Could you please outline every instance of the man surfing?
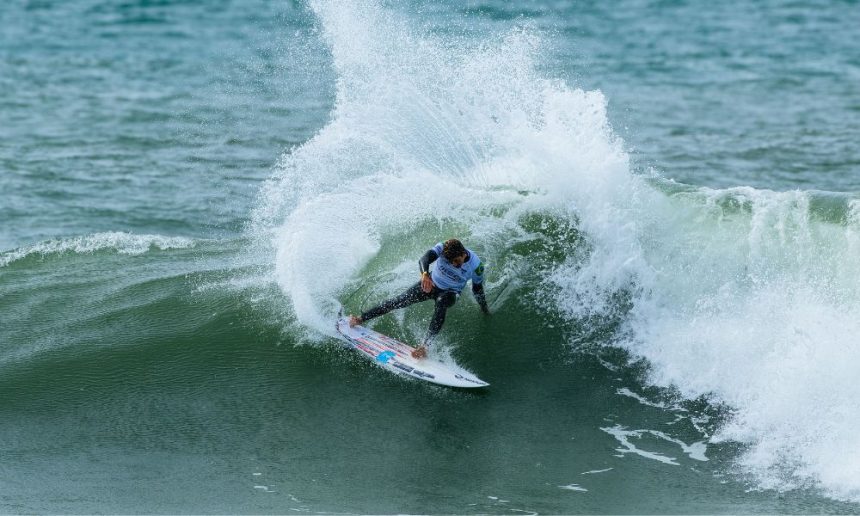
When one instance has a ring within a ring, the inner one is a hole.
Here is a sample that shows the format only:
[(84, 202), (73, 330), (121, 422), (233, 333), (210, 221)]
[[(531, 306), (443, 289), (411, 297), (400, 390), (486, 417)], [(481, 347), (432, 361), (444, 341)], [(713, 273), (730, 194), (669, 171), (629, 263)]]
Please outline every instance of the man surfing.
[(412, 351), (413, 358), (424, 358), (427, 354), (427, 349), (441, 329), (445, 319), (447, 309), (453, 306), (468, 281), (472, 280), (472, 291), (475, 298), (484, 314), (490, 315), (483, 288), (484, 266), (476, 254), (467, 248), (457, 239), (450, 239), (435, 245), (425, 253), (418, 262), (422, 280), (401, 294), (382, 303), (358, 316), (351, 315), (348, 322), (351, 327), (358, 325), (396, 309), (404, 308), (413, 304), (431, 299), (435, 299), (435, 309), (425, 338), (422, 345)]

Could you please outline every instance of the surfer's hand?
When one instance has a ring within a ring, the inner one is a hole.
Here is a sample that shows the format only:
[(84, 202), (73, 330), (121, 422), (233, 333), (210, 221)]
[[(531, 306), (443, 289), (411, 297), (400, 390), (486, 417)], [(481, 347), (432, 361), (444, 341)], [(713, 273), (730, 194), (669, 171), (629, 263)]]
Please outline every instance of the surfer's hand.
[(427, 355), (427, 348), (423, 346), (420, 346), (416, 348), (411, 352), (412, 357), (418, 359), (425, 358)]
[(349, 318), (349, 327), (353, 327), (362, 323), (363, 322), (360, 317), (359, 317), (352, 315)]
[(421, 281), (421, 286), (422, 290), (426, 293), (430, 293), (434, 285), (431, 278), (429, 274), (423, 274)]

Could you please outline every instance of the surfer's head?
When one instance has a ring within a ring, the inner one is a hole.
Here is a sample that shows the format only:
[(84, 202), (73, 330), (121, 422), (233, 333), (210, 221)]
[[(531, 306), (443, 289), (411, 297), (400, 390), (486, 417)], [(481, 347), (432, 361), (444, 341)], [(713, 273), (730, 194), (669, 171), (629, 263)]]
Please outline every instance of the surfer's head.
[(465, 261), (467, 257), (467, 251), (461, 242), (456, 239), (449, 239), (443, 243), (443, 248), (442, 253), (443, 257), (457, 267), (461, 266)]

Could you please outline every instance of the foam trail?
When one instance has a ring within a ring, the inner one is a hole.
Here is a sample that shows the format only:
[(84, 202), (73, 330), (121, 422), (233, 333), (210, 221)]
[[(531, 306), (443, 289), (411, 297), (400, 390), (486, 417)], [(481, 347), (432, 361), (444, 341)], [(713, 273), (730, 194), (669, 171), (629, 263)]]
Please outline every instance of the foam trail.
[(623, 447), (615, 450), (623, 455), (629, 453), (631, 453), (671, 465), (679, 465), (674, 457), (668, 457), (659, 453), (646, 451), (636, 447), (630, 440), (632, 438), (640, 438), (647, 434), (677, 445), (681, 447), (682, 451), (692, 459), (700, 461), (709, 461), (706, 455), (707, 445), (702, 442), (696, 442), (688, 445), (682, 441), (674, 438), (662, 432), (653, 430), (627, 430), (620, 426), (600, 429), (616, 438)]
[(578, 484), (570, 484), (568, 485), (558, 486), (562, 489), (579, 492), (588, 492), (588, 489), (587, 489), (583, 487)]

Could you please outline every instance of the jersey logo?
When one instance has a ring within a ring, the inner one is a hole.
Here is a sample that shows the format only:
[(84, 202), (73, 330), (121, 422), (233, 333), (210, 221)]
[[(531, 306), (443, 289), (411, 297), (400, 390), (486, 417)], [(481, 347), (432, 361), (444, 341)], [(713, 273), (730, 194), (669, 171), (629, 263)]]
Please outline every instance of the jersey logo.
[(483, 275), (484, 271), (484, 265), (482, 261), (475, 270), (475, 274), (479, 276)]

